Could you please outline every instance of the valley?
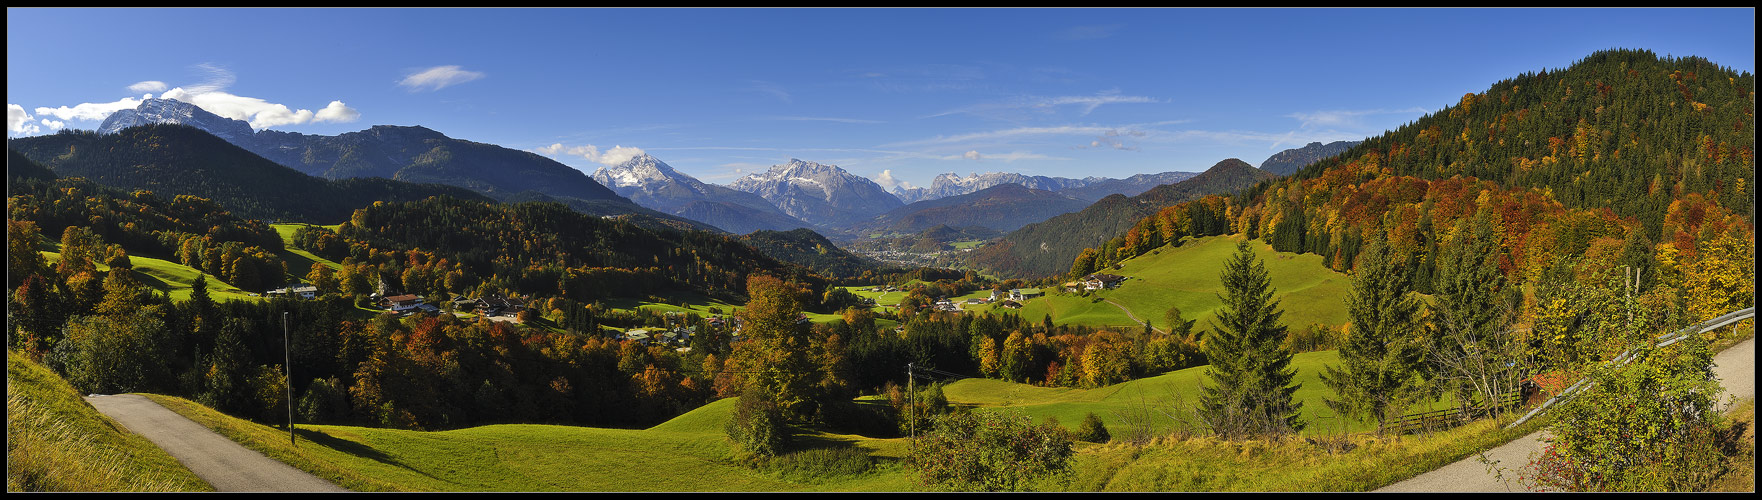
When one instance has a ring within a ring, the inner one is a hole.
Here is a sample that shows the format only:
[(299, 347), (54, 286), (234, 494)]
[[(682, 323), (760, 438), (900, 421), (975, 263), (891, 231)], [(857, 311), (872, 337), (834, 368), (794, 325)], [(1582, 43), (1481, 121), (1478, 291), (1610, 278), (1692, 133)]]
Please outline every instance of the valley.
[[(1742, 352), (1755, 336), (1755, 93), (1752, 10), (1254, 9), (194, 9), (9, 9), (8, 223), (8, 491), (204, 491), (281, 487), (205, 480), (174, 456), (117, 414), (147, 408), (160, 421), (199, 426), (329, 485), (360, 492), (574, 492), (1365, 491), (1453, 486), (1412, 480), (1544, 433), (1556, 438), (1487, 472), (1533, 491), (1754, 492), (1754, 401)], [(1657, 48), (1623, 48), (1652, 19), (1747, 42), (1671, 36)], [(255, 15), (309, 28), (298, 45), (266, 26), (247, 43), (218, 43), (224, 26), (265, 26)], [(141, 26), (169, 26), (137, 60), (104, 54), (145, 41)], [(168, 83), (146, 68), (181, 65), (196, 81)], [(1350, 44), (1338, 26), (1376, 26)], [(90, 21), (85, 40), (48, 44)], [(1484, 40), (1522, 31), (1534, 41)]]

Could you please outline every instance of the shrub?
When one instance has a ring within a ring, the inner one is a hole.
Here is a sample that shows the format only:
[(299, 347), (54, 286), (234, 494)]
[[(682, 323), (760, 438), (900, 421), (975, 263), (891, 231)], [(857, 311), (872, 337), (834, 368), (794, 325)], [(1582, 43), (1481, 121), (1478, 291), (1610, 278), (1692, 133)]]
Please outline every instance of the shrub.
[(773, 402), (754, 391), (748, 391), (739, 397), (731, 418), (725, 427), (725, 432), (734, 443), (738, 455), (761, 457), (776, 456), (789, 441), (790, 435), (780, 408)]
[(1075, 433), (1074, 437), (1079, 440), (1087, 442), (1098, 443), (1103, 443), (1108, 442), (1111, 438), (1110, 434), (1104, 424), (1098, 416), (1092, 412), (1087, 414)]
[(1018, 413), (956, 411), (937, 417), (935, 431), (918, 439), (907, 458), (907, 463), (920, 485), (930, 488), (958, 491), (1024, 491), (1043, 480), (1068, 478), (1073, 456), (1072, 435), (1060, 427), (1045, 424), (1035, 425), (1026, 417)]

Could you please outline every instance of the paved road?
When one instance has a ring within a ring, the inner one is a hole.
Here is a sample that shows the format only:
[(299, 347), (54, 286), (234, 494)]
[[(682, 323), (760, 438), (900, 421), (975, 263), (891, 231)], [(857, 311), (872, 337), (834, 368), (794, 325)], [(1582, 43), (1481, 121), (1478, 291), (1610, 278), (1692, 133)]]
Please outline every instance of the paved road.
[(152, 441), (181, 462), (196, 475), (221, 492), (341, 492), (348, 491), (324, 480), (238, 444), (142, 396), (125, 394), (91, 396), (84, 398), (98, 410), (134, 432)]
[[(1489, 472), (1487, 466), (1474, 456), (1374, 491), (1381, 492), (1522, 492), (1527, 491), (1517, 480), (1517, 473), (1530, 459), (1532, 454), (1542, 451), (1545, 431), (1539, 431), (1487, 451), (1487, 458), (1498, 461), (1496, 466), (1504, 469), (1502, 477)], [(1754, 397), (1754, 373), (1755, 338), (1753, 337), (1714, 355), (1714, 372), (1725, 391), (1720, 397), (1720, 410), (1734, 398)]]

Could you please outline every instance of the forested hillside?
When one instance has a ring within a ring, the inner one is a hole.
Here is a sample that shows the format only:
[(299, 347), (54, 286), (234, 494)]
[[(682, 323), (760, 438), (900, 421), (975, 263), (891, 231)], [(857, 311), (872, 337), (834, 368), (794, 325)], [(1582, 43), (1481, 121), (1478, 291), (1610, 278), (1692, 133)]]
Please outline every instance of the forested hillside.
[(248, 218), (330, 223), (346, 218), (355, 209), (378, 200), (413, 200), (443, 194), (461, 198), (488, 200), (469, 190), (451, 186), (409, 183), (377, 178), (360, 178), (331, 181), (313, 177), (265, 159), (196, 128), (179, 125), (148, 125), (124, 129), (114, 134), (101, 135), (90, 131), (67, 130), (57, 134), (8, 140), (8, 147), (49, 168), (62, 177), (82, 177), (97, 183), (128, 191), (146, 190), (171, 196), (185, 193), (215, 201), (237, 215)]
[[(1532, 280), (1570, 266), (1584, 279), (1623, 265), (1643, 271), (1642, 287), (1681, 287), (1678, 303), (1694, 314), (1750, 303), (1754, 282), (1728, 277), (1753, 269), (1754, 78), (1696, 58), (1660, 58), (1648, 51), (1612, 50), (1594, 54), (1563, 70), (1538, 72), (1499, 82), (1484, 92), (1464, 95), (1457, 104), (1299, 171), (1292, 177), (1263, 182), (1231, 199), (1230, 230), (1268, 241), (1277, 250), (1322, 254), (1334, 270), (1351, 270), (1361, 249), (1373, 239), (1385, 242), (1418, 272), (1414, 288), (1429, 294), (1441, 255), (1478, 213), (1491, 219), (1499, 240), (1498, 270), (1514, 281)], [(1107, 257), (1072, 267), (1073, 272), (1101, 267), (1178, 240), (1169, 238), (1174, 229), (1147, 217), (1136, 228), (1162, 228), (1158, 239), (1122, 235), (1122, 251), (1091, 250)]]
[(1078, 212), (1061, 215), (1037, 224), (1030, 224), (974, 252), (968, 262), (972, 265), (1008, 277), (1042, 277), (1064, 272), (1085, 248), (1099, 247), (1128, 230), (1134, 224), (1166, 207), (1211, 194), (1230, 193), (1273, 176), (1237, 159), (1220, 161), (1205, 172), (1177, 183), (1159, 186), (1132, 197), (1120, 195), (1109, 196)]

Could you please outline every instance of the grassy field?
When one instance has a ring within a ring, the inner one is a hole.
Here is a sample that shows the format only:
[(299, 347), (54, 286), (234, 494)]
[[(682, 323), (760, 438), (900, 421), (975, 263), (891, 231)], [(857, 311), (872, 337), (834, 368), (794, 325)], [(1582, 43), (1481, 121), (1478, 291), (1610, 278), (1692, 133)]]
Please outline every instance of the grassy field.
[[(944, 393), (951, 403), (972, 405), (982, 408), (1014, 408), (1040, 422), (1053, 417), (1067, 428), (1075, 429), (1087, 413), (1095, 413), (1114, 434), (1118, 435), (1129, 429), (1122, 417), (1133, 410), (1148, 407), (1156, 411), (1151, 422), (1153, 435), (1167, 433), (1181, 426), (1163, 412), (1197, 404), (1200, 384), (1208, 367), (1200, 366), (1094, 389), (1041, 387), (992, 379), (963, 379), (944, 387)], [(1373, 430), (1375, 425), (1340, 418), (1325, 406), (1324, 399), (1334, 395), (1319, 379), (1323, 367), (1339, 363), (1336, 350), (1294, 354), (1291, 366), (1297, 369), (1295, 381), (1301, 385), (1293, 397), (1302, 404), (1302, 419), (1309, 424), (1301, 434), (1311, 436)], [(1414, 407), (1411, 412), (1445, 407), (1445, 402)]]
[(72, 386), (48, 368), (29, 359), (26, 355), (9, 350), (7, 356), (8, 436), (7, 491), (156, 491), (160, 492), (213, 491), (211, 487), (158, 447), (120, 426), (91, 407)]
[[(1159, 330), (1167, 329), (1166, 313), (1171, 306), (1178, 306), (1186, 319), (1199, 321), (1194, 327), (1204, 329), (1221, 304), (1216, 294), (1222, 291), (1219, 277), (1240, 236), (1220, 236), (1187, 240), (1181, 247), (1166, 247), (1121, 263), (1120, 268), (1102, 271), (1129, 277), (1118, 289), (1091, 291), (1087, 295), (1048, 288), (1046, 296), (1029, 300), (1015, 313), (1033, 321), (1050, 315), (1055, 323), (1100, 326), (1132, 326), (1146, 320)], [(1324, 266), (1320, 255), (1273, 252), (1264, 242), (1249, 243), (1267, 270), (1284, 314), (1280, 321), (1290, 329), (1306, 328), (1315, 323), (1339, 325), (1349, 322), (1344, 305), (1344, 297), (1350, 286), (1349, 277)], [(974, 311), (998, 311), (996, 304), (973, 307)]]
[[(195, 269), (176, 262), (141, 256), (131, 256), (130, 260), (137, 281), (155, 290), (166, 293), (175, 301), (187, 300), (197, 276), (203, 274)], [(206, 285), (210, 297), (217, 302), (231, 300), (262, 300), (262, 298), (223, 282), (213, 275), (208, 275)], [(45, 261), (52, 265), (60, 261), (60, 253), (50, 251), (42, 251)], [(109, 271), (109, 267), (100, 263), (95, 263), (96, 268), (101, 271)]]
[[(329, 266), (333, 271), (341, 268), (340, 264), (318, 256), (305, 250), (294, 248), (292, 242), (295, 231), (307, 224), (273, 224), (272, 228), (279, 234), (283, 242), (285, 250), (279, 255), (286, 263), (288, 272), (298, 277), (303, 277), (309, 272), (312, 264), (317, 263)], [(340, 225), (321, 226), (335, 231)]]
[[(875, 461), (867, 472), (826, 477), (789, 476), (774, 468), (745, 466), (732, 458), (723, 430), (734, 400), (720, 400), (648, 429), (634, 430), (538, 425), (498, 425), (439, 432), (424, 432), (327, 425), (299, 425), (300, 444), (289, 446), (285, 430), (235, 419), (177, 397), (149, 397), (258, 451), (358, 491), (915, 491), (912, 477), (898, 462), (907, 452), (907, 440), (818, 433), (798, 434), (796, 455), (804, 448), (855, 447)], [(1163, 431), (1147, 446), (1078, 443), (1072, 474), (1052, 489), (1078, 491), (1344, 491), (1372, 489), (1465, 457), (1481, 448), (1532, 431), (1535, 424), (1503, 432), (1495, 422), (1484, 422), (1440, 433), (1392, 438), (1316, 434), (1307, 440), (1221, 442), (1205, 438), (1182, 438)], [(945, 390), (951, 402), (979, 405), (989, 412), (1012, 406), (1039, 421), (1053, 415), (1069, 427), (1090, 411), (1109, 419), (1110, 413), (1154, 392), (1184, 385), (1190, 371), (1094, 390), (1052, 389), (985, 380), (965, 380)], [(1300, 359), (1300, 370), (1332, 359), (1321, 352)], [(1307, 390), (1298, 393), (1308, 407), (1318, 394)]]

